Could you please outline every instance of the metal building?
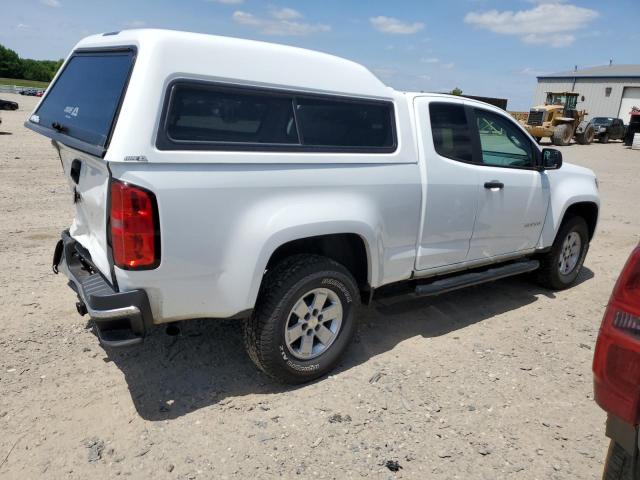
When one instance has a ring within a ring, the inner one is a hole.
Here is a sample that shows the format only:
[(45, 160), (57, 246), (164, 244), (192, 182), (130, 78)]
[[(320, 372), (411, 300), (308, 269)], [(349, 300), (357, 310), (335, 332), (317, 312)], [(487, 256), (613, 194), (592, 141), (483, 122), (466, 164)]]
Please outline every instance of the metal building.
[(636, 106), (640, 108), (640, 65), (609, 65), (537, 76), (538, 82), (533, 105), (543, 105), (548, 91), (566, 91), (580, 93), (578, 108), (588, 111), (588, 119), (597, 116), (608, 116), (622, 118), (625, 124), (629, 122), (631, 107)]

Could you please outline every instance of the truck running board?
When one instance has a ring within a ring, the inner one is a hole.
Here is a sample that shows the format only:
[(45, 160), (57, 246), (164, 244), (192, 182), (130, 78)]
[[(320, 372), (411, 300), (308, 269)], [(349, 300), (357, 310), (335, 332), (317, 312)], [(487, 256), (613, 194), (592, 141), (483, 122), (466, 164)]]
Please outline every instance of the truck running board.
[(481, 271), (465, 273), (434, 281), (417, 285), (415, 291), (415, 295), (421, 297), (438, 295), (444, 293), (463, 288), (497, 280), (503, 278), (525, 273), (530, 272), (539, 268), (539, 261), (535, 260), (528, 260), (511, 263)]

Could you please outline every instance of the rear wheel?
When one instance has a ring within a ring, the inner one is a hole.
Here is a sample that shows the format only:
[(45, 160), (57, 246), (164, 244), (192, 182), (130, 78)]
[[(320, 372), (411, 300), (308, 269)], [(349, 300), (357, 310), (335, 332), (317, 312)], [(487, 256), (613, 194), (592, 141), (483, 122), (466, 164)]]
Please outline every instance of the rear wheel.
[(636, 473), (634, 477), (632, 474), (632, 470), (633, 456), (628, 453), (623, 447), (613, 440), (611, 440), (604, 469), (603, 480), (640, 480), (640, 468), (636, 467)]
[(266, 374), (283, 383), (296, 384), (307, 382), (326, 374), (335, 367), (349, 344), (355, 330), (355, 313), (360, 301), (357, 284), (348, 270), (333, 260), (318, 255), (297, 255), (286, 259), (267, 272), (255, 309), (250, 319), (246, 321), (244, 329), (245, 346), (251, 359)]
[(557, 146), (565, 146), (569, 145), (571, 140), (572, 134), (572, 129), (570, 125), (566, 124), (560, 124), (555, 127), (552, 138), (552, 143)]
[(555, 290), (562, 290), (571, 286), (575, 281), (581, 269), (589, 247), (589, 236), (587, 224), (582, 217), (572, 217), (564, 222), (558, 233), (550, 251), (539, 258), (541, 265), (537, 273), (537, 281), (544, 287)]
[(602, 135), (599, 140), (601, 144), (602, 143), (605, 144), (609, 142), (609, 135), (610, 134), (606, 133)]

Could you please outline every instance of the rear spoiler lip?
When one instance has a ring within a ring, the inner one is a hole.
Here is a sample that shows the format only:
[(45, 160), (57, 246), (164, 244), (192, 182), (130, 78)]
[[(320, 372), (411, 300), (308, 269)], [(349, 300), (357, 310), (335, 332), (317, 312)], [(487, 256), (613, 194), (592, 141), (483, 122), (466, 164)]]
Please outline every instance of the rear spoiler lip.
[(55, 141), (97, 157), (103, 158), (106, 152), (106, 148), (91, 144), (77, 139), (73, 137), (46, 127), (39, 125), (27, 120), (24, 124), (25, 127), (33, 131), (49, 138)]

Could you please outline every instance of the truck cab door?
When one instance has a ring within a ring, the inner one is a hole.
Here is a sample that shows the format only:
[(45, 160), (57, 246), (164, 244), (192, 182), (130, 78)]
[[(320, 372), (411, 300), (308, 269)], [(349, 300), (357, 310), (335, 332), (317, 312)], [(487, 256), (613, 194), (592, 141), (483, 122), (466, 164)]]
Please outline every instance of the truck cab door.
[(619, 139), (623, 137), (624, 127), (621, 119), (614, 119), (612, 123), (612, 127), (613, 131), (611, 136), (615, 139)]
[(417, 243), (416, 270), (425, 270), (462, 262), (467, 258), (476, 212), (478, 197), (478, 166), (472, 163), (473, 157), (471, 133), (467, 110), (462, 100), (441, 99), (436, 97), (418, 97), (413, 100), (418, 130), (417, 134), (420, 159), (419, 165), (423, 191), (421, 215), (422, 222)]
[(477, 211), (475, 224), (467, 260), (482, 259), (531, 250), (537, 245), (545, 219), (550, 197), (549, 183), (545, 173), (538, 171), (535, 167), (538, 148), (513, 120), (506, 115), (474, 106), (472, 109), (474, 118), (473, 122), (475, 153), (479, 163)]

